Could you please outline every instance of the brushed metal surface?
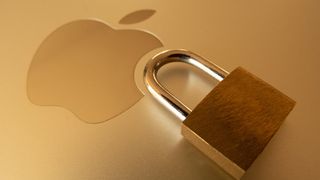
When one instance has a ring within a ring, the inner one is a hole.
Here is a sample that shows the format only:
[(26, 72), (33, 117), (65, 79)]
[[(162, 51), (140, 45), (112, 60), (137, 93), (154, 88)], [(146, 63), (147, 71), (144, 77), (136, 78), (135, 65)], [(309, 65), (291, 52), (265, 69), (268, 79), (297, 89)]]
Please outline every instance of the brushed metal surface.
[[(73, 113), (61, 108), (36, 106), (29, 101), (26, 91), (27, 73), (33, 56), (41, 43), (49, 33), (64, 24), (75, 20), (92, 18), (106, 22), (115, 28), (128, 29), (142, 29), (153, 33), (161, 40), (166, 48), (171, 49), (184, 48), (196, 52), (220, 65), (229, 71), (240, 65), (247, 67), (249, 71), (266, 80), (297, 101), (296, 110), (292, 113), (269, 145), (242, 179), (247, 180), (317, 179), (318, 173), (320, 143), (318, 139), (320, 90), (318, 79), (320, 30), (319, 19), (319, 1), (312, 0), (300, 1), (279, 0), (237, 2), (225, 1), (162, 1), (142, 1), (120, 0), (116, 1), (88, 0), (61, 0), (49, 1), (31, 0), (27, 1), (17, 0), (1, 0), (0, 5), (0, 90), (0, 135), (0, 179), (143, 179), (226, 179), (225, 175), (221, 172), (204, 156), (183, 139), (180, 133), (180, 122), (148, 96), (143, 97), (135, 106), (114, 119), (98, 125), (88, 124), (80, 120)], [(173, 70), (169, 73), (162, 72), (159, 78), (167, 88), (191, 107), (211, 88), (190, 72)], [(119, 20), (126, 15), (139, 9), (155, 9), (156, 13), (146, 21), (131, 25), (118, 25)], [(154, 50), (141, 59), (135, 71), (135, 80), (142, 92), (146, 92), (143, 86), (142, 72), (148, 57), (160, 51)], [(189, 96), (197, 90), (196, 96)], [(172, 79), (172, 73), (177, 75)]]
[[(238, 180), (249, 168), (265, 148), (282, 124), (295, 105), (295, 101), (278, 90), (244, 69), (239, 67), (234, 70), (209, 93), (197, 106), (183, 122), (182, 134), (190, 141), (194, 144), (208, 144), (207, 148), (198, 148), (215, 161), (217, 155), (216, 151), (220, 152), (228, 160), (220, 160), (218, 163), (228, 172)], [(241, 173), (233, 173), (231, 166), (234, 164), (239, 167)]]

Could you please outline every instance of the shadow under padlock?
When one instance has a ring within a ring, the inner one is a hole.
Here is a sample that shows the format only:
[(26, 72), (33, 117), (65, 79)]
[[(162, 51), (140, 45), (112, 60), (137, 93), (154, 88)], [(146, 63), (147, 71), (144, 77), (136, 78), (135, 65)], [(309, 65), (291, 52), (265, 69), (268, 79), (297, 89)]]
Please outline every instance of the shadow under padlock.
[[(179, 118), (183, 121), (181, 132), (184, 137), (212, 160), (226, 172), (235, 179), (240, 179), (263, 150), (276, 132), (286, 117), (293, 108), (295, 104), (293, 100), (268, 84), (240, 67), (231, 72), (230, 74), (221, 68), (197, 55), (185, 50), (170, 50), (159, 53), (155, 56), (147, 64), (144, 71), (145, 83), (150, 93), (162, 104)], [(158, 81), (157, 77), (159, 69), (165, 65), (174, 62), (182, 62), (191, 65), (200, 69), (220, 82), (196, 107), (192, 110), (172, 94)]]

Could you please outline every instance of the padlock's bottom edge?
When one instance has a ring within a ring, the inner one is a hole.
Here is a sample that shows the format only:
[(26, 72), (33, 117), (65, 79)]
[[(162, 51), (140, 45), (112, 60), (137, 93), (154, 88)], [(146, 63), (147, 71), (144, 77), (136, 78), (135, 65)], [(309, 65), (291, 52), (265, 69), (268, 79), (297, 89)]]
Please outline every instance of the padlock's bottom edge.
[(183, 123), (182, 122), (181, 132), (184, 137), (192, 144), (196, 147), (203, 153), (207, 156), (212, 160), (227, 173), (232, 177), (235, 179), (239, 180), (244, 175), (245, 171), (235, 163), (225, 156), (223, 154), (213, 147), (206, 142), (199, 136), (189, 128)]

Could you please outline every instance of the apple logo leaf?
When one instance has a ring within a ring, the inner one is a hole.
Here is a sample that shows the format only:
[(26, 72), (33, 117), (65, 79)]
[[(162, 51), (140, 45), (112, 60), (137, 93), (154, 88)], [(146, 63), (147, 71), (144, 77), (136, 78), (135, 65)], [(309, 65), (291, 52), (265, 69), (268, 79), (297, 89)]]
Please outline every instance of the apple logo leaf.
[(61, 107), (70, 111), (80, 119), (88, 123), (99, 123), (110, 119), (124, 112), (141, 99), (143, 95), (138, 89), (134, 81), (134, 72), (136, 64), (145, 54), (152, 50), (163, 46), (162, 42), (155, 36), (145, 31), (133, 29), (116, 29), (100, 21), (92, 20), (76, 20), (63, 25), (51, 33), (39, 46), (33, 58), (29, 68), (27, 80), (27, 95), (29, 99), (33, 104), (43, 106), (52, 106)]
[(119, 22), (119, 24), (133, 24), (141, 22), (146, 20), (151, 17), (151, 16), (155, 14), (156, 11), (154, 10), (148, 9), (145, 9), (141, 10), (135, 11), (131, 13), (130, 13), (122, 18)]

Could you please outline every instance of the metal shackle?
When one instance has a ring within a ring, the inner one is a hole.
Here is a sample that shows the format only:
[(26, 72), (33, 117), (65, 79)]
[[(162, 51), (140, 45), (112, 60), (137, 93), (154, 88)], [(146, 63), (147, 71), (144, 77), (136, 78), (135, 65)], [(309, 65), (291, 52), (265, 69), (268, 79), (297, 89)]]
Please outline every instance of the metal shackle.
[(164, 87), (159, 82), (157, 78), (157, 74), (160, 68), (166, 64), (176, 62), (180, 62), (192, 65), (208, 74), (210, 76), (218, 80), (218, 81), (222, 81), (228, 74), (228, 72), (211, 62), (189, 51), (185, 50), (169, 50), (156, 54), (146, 65), (144, 71), (144, 80), (147, 88), (150, 93), (162, 104), (182, 120), (183, 120), (190, 114), (191, 110)]

